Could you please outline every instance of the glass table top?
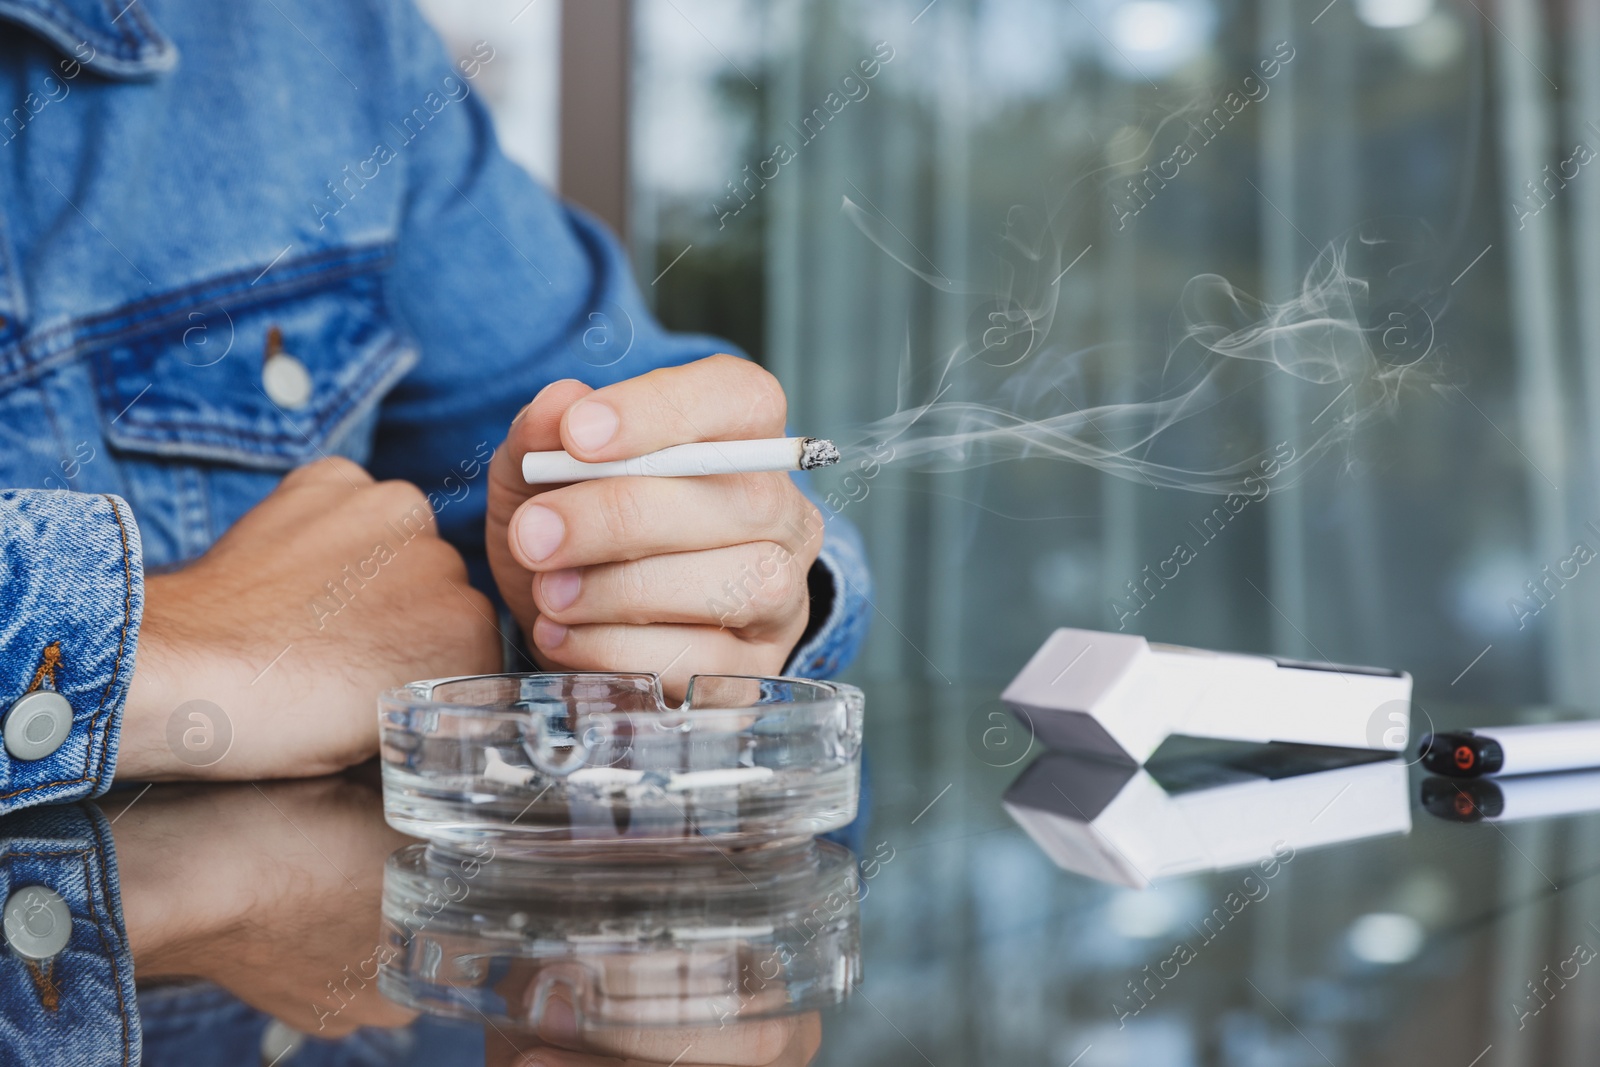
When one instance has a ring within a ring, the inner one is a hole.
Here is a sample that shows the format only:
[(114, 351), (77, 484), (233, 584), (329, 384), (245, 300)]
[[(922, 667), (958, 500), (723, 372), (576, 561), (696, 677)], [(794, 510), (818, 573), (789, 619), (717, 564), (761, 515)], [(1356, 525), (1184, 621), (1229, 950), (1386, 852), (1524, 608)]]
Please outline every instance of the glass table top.
[[(1600, 773), (1454, 788), (1404, 760), (1302, 747), (1175, 742), (1142, 770), (1046, 752), (997, 700), (1001, 684), (961, 686), (895, 680), (868, 684), (865, 813), (846, 840), (772, 854), (726, 853), (672, 867), (526, 865), (483, 852), (431, 853), (386, 826), (370, 767), (331, 780), (121, 789), (102, 800), (138, 995), (121, 1015), (142, 1031), (147, 1064), (737, 1063), (1100, 1067), (1141, 1064), (1556, 1064), (1593, 1062), (1600, 1036), (1600, 856)], [(1552, 711), (1422, 703), (1415, 708), (1413, 730), (1559, 718)]]

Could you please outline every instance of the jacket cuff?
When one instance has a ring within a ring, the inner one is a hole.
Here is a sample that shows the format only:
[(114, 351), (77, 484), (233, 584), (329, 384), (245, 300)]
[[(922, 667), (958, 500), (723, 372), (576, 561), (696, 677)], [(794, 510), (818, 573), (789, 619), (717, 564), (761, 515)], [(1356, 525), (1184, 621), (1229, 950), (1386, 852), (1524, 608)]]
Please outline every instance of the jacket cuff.
[[(807, 678), (828, 678), (844, 670), (855, 658), (865, 637), (871, 605), (871, 581), (859, 534), (853, 526), (835, 514), (826, 519), (823, 547), (812, 569), (812, 599), (813, 625), (791, 657), (786, 672), (789, 676)], [(814, 624), (820, 615), (820, 627)]]
[[(105, 793), (113, 777), (119, 726), (131, 675), (144, 600), (142, 555), (138, 529), (128, 505), (119, 497), (46, 490), (0, 491), (0, 679), (0, 708), (8, 734), (0, 750), (0, 814), (36, 804), (73, 800)], [(19, 700), (40, 691), (60, 695), (71, 715), (64, 737), (52, 736), (50, 712), (61, 708), (61, 701), (29, 697), (28, 718), (14, 721)], [(36, 742), (31, 749), (20, 741), (23, 733)]]
[[(141, 1038), (132, 964), (123, 924), (114, 853), (108, 822), (91, 804), (26, 811), (0, 819), (0, 908), (4, 908), (6, 949), (0, 957), (0, 1061), (20, 1067), (59, 1063), (68, 1049), (70, 1062), (131, 1065), (141, 1062)], [(71, 932), (60, 931), (57, 921), (67, 922)]]

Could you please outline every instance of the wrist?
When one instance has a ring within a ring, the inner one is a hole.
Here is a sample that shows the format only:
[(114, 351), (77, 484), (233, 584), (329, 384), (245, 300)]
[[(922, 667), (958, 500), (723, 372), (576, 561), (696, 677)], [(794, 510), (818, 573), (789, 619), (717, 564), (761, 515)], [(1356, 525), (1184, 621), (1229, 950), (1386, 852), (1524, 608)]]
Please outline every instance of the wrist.
[(176, 705), (173, 701), (170, 681), (171, 673), (164, 661), (167, 657), (158, 636), (147, 623), (142, 627), (132, 675), (121, 717), (116, 769), (117, 779), (146, 780), (163, 780), (178, 777), (176, 762), (165, 740), (165, 718)]
[(116, 771), (118, 779), (146, 781), (171, 780), (197, 777), (194, 766), (180, 759), (168, 736), (169, 721), (184, 702), (192, 698), (199, 659), (192, 645), (178, 642), (170, 619), (165, 618), (160, 606), (174, 579), (169, 577), (149, 579), (145, 613), (142, 620), (132, 675), (122, 713)]
[[(116, 857), (123, 923), (130, 952), (141, 977), (203, 976), (208, 954), (195, 948), (212, 940), (219, 925), (207, 880), (211, 872), (189, 860), (204, 851), (215, 830), (207, 822), (192, 819), (193, 809), (199, 806), (183, 787), (166, 787), (117, 812), (111, 828)], [(173, 848), (173, 841), (182, 840), (183, 847)]]

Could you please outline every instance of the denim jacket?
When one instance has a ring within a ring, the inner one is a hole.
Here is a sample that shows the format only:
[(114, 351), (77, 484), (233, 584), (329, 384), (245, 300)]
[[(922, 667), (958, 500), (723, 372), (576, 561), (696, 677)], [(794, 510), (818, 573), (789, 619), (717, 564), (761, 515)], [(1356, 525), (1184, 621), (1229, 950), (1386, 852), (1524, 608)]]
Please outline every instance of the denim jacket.
[[(429, 493), (442, 535), (464, 553), (476, 585), (493, 588), (482, 546), (485, 465), (516, 411), (547, 382), (571, 376), (598, 386), (726, 349), (711, 338), (667, 334), (649, 315), (616, 242), (592, 220), (558, 201), (502, 155), (474, 87), (497, 60), (485, 43), (452, 62), (407, 0), (0, 0), (0, 577), (0, 714), (55, 746), (27, 759), (11, 741), (0, 747), (0, 812), (103, 794), (114, 776), (121, 711), (137, 656), (146, 572), (195, 558), (296, 466), (326, 455), (348, 456), (380, 478), (405, 478)], [(813, 577), (815, 622), (788, 666), (794, 674), (826, 676), (852, 658), (864, 632), (869, 590), (857, 535), (832, 517)], [(74, 945), (102, 938), (98, 959), (119, 959), (117, 919), (95, 895), (96, 866), (89, 860), (55, 879), (73, 917), (73, 942), (51, 963), (60, 989), (94, 997), (109, 1021), (130, 991), (125, 971), (74, 971)], [(40, 987), (10, 943), (0, 958), (0, 1027), (29, 1047), (20, 1018), (66, 1024), (69, 1016), (15, 1007), (14, 991)], [(139, 1028), (100, 1027), (110, 1044), (78, 1055), (47, 1026), (37, 1033), (38, 1062), (137, 1062)], [(19, 877), (50, 878), (13, 849), (0, 873), (6, 898)], [(57, 718), (28, 719), (15, 709), (22, 698), (55, 703)], [(87, 857), (93, 825), (61, 832)]]
[[(501, 154), (474, 86), (497, 62), (483, 42), (453, 63), (407, 0), (314, 3), (309, 0), (0, 0), (0, 505), (0, 550), (4, 555), (0, 713), (30, 690), (55, 689), (71, 704), (71, 733), (50, 755), (26, 760), (0, 748), (0, 810), (103, 793), (114, 774), (120, 709), (136, 659), (145, 572), (196, 557), (294, 467), (325, 455), (346, 455), (382, 478), (406, 478), (430, 494), (442, 535), (461, 550), (479, 587), (492, 588), (482, 546), (485, 465), (516, 411), (549, 381), (572, 376), (598, 386), (726, 348), (711, 338), (667, 334), (648, 314), (618, 246), (593, 220), (559, 202)], [(830, 518), (815, 581), (819, 619), (789, 664), (794, 674), (829, 675), (851, 658), (864, 630), (868, 590), (857, 537), (844, 521)]]
[(8, 902), (26, 892), (48, 894), (71, 910), (70, 933), (55, 956), (44, 961), (20, 957), (13, 942), (20, 926), (49, 934), (56, 918), (43, 906), (33, 916), (8, 908), (5, 915), (6, 956), (0, 970), (0, 1061), (24, 1067), (47, 1063), (79, 1067), (138, 1063), (141, 1038), (137, 1014), (133, 1010), (135, 987), (116, 883), (115, 856), (106, 819), (90, 805), (48, 806), (0, 818), (0, 888)]

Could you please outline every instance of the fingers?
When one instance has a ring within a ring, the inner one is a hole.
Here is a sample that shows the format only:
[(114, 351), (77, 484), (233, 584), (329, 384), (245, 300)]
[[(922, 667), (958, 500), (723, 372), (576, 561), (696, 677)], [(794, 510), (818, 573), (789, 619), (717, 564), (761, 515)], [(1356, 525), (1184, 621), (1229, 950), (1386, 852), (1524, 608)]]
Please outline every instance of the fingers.
[(373, 477), (359, 465), (342, 457), (329, 457), (304, 465), (289, 472), (268, 498), (274, 506), (253, 508), (218, 540), (230, 541), (252, 533), (275, 540), (286, 535), (291, 536), (315, 516), (319, 517), (375, 485)]
[(783, 435), (787, 406), (782, 389), (770, 373), (748, 361), (725, 355), (716, 355), (686, 365), (660, 369), (600, 389), (570, 403), (560, 421), (560, 446), (573, 455), (589, 462), (628, 458), (684, 442), (778, 437)]
[(519, 461), (528, 452), (562, 449), (591, 463), (637, 456), (679, 443), (782, 436), (787, 404), (776, 378), (747, 361), (720, 354), (685, 366), (666, 368), (596, 390), (574, 380), (551, 383), (519, 415), (491, 465), (487, 550), (502, 596), (528, 631), (540, 664), (574, 670), (650, 670), (660, 674), (667, 692), (679, 691), (692, 673), (779, 671), (807, 621), (806, 576), (822, 545), (823, 517), (782, 472), (678, 479), (632, 478), (604, 479), (555, 487), (522, 485)]
[(313, 1031), (319, 1038), (336, 1039), (347, 1037), (362, 1028), (398, 1029), (410, 1025), (419, 1017), (419, 1013), (405, 1009), (380, 997), (373, 997), (356, 1012), (336, 1014), (317, 1013), (314, 1004), (311, 1012), (299, 1025), (308, 1027), (314, 1022), (321, 1024)]
[(589, 386), (572, 378), (554, 382), (542, 389), (514, 420), (508, 432), (505, 444), (496, 454), (491, 464), (491, 476), (519, 495), (525, 496), (537, 491), (521, 478), (521, 458), (526, 452), (559, 450), (564, 447), (561, 437), (561, 422), (567, 410), (579, 400), (595, 391)]
[(412, 483), (400, 480), (390, 480), (373, 484), (366, 490), (379, 514), (387, 518), (387, 526), (398, 537), (408, 539), (422, 533), (437, 534), (436, 518), (426, 495)]
[(548, 668), (579, 671), (625, 670), (656, 673), (669, 697), (681, 698), (691, 676), (698, 674), (778, 674), (806, 622), (803, 612), (784, 630), (765, 640), (744, 640), (733, 632), (710, 626), (592, 624), (567, 627), (539, 615), (534, 621), (530, 634), (540, 664)]
[(522, 1053), (522, 1059), (512, 1061), (524, 1067), (665, 1067), (707, 1067), (789, 1065), (807, 1063), (820, 1038), (820, 1024), (815, 1015), (735, 1023), (717, 1028), (626, 1027), (598, 1028), (584, 1032), (581, 1039), (587, 1051), (581, 1052), (546, 1046)]
[(346, 458), (338, 456), (325, 457), (294, 469), (281, 480), (280, 489), (298, 489), (331, 488), (356, 489), (373, 484), (375, 479), (358, 464)]
[[(358, 513), (364, 517), (374, 509), (392, 524), (393, 530), (408, 540), (421, 532), (431, 535), (436, 531), (433, 511), (422, 491), (408, 482), (395, 479), (377, 483), (369, 472), (351, 460), (335, 456), (311, 462), (289, 472), (263, 503), (267, 505), (251, 509), (217, 540), (219, 545), (228, 545), (253, 537), (278, 541), (299, 536), (308, 529), (319, 526), (325, 539), (329, 527), (321, 525), (340, 513), (347, 518)], [(366, 533), (376, 525), (358, 520), (353, 524), (333, 522), (334, 531)]]
[(538, 612), (552, 622), (567, 626), (599, 623), (709, 625), (750, 633), (778, 628), (803, 615), (808, 601), (807, 576), (814, 553), (797, 553), (773, 542), (758, 542), (705, 551), (654, 556), (632, 561), (544, 572), (533, 577), (533, 592)]
[(632, 1056), (595, 1055), (551, 1048), (525, 1053), (519, 1058), (509, 1061), (517, 1067), (728, 1067), (732, 1065), (747, 1065), (753, 1067), (802, 1067), (811, 1062), (810, 1056), (800, 1058), (798, 1053), (786, 1051), (773, 1060), (735, 1059), (700, 1059), (691, 1046), (685, 1059), (674, 1059), (670, 1057), (643, 1058)]
[(510, 522), (510, 543), (515, 558), (523, 568), (542, 571), (637, 559), (655, 554), (701, 550), (757, 541), (772, 541), (794, 551), (817, 539), (822, 517), (784, 473), (767, 473), (693, 478), (615, 478), (579, 483), (540, 494), (520, 506)]

